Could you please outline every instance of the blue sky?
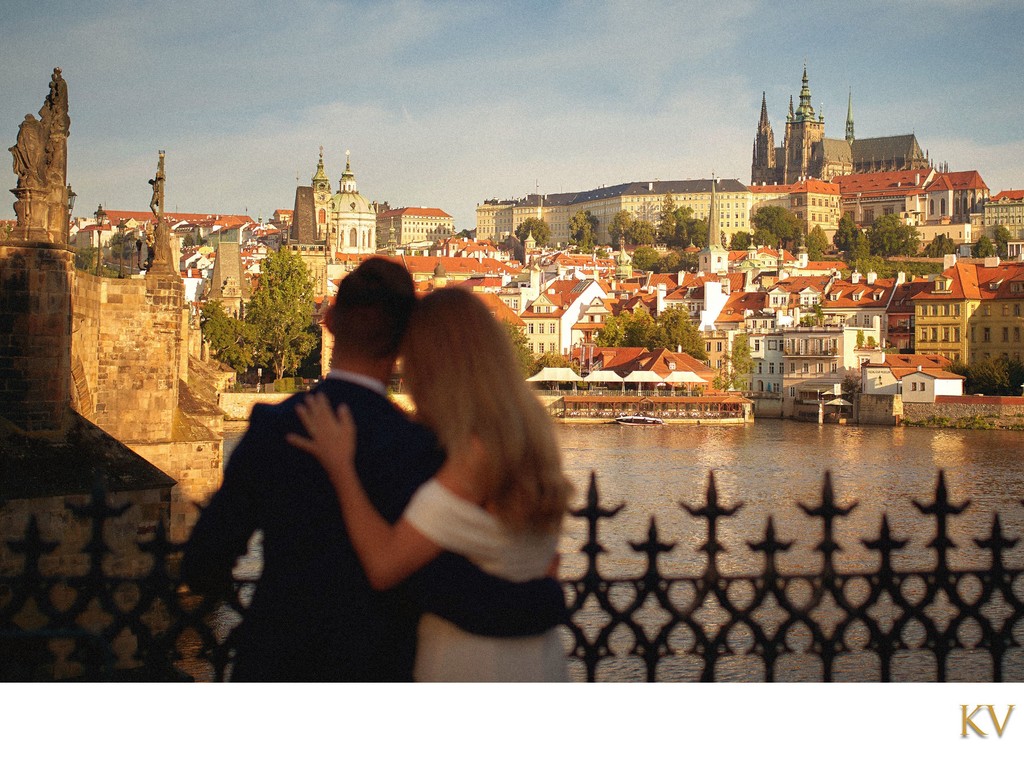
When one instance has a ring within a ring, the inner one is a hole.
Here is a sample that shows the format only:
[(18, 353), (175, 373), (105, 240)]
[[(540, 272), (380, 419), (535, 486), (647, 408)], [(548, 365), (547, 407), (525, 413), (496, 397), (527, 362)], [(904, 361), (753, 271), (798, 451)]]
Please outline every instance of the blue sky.
[[(4, 42), (0, 49), (0, 129), (12, 146), (21, 120), (41, 107), (53, 66), (62, 67), (70, 95), (69, 179), (79, 196), (76, 211), (146, 207), (158, 149), (167, 150), (168, 206), (179, 211), (263, 214), (293, 204), (296, 173), (308, 184), (322, 143), (331, 183), (336, 186), (348, 149), (364, 196), (396, 205), (440, 206), (454, 215), (458, 228), (475, 226), (474, 206), (484, 198), (582, 190), (633, 180), (735, 177), (746, 183), (763, 90), (777, 139), (781, 140), (789, 97), (797, 95), (806, 59), (815, 109), (824, 108), (827, 136), (843, 137), (848, 92), (852, 89), (857, 135), (864, 137), (915, 132), (922, 147), (955, 170), (978, 168), (992, 191), (1024, 187), (1024, 58), (1019, 51), (1024, 5), (1017, 1), (907, 0), (848, 3), (788, 2), (347, 2), (339, 0), (246, 1), (16, 0), (4, 9)], [(0, 218), (14, 217), (7, 205)]]

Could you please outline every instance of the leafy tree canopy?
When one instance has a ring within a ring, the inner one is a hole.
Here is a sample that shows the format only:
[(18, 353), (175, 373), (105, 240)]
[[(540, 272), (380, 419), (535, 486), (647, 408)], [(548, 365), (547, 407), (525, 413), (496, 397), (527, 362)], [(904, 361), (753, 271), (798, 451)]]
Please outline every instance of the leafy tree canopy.
[(640, 246), (633, 253), (633, 268), (644, 271), (654, 271), (654, 269), (659, 263), (661, 259), (660, 253), (652, 247), (648, 246)]
[(815, 225), (807, 237), (806, 247), (809, 261), (822, 261), (829, 244), (827, 236), (820, 225)]
[(676, 210), (676, 204), (670, 192), (663, 197), (657, 230), (657, 241), (663, 244), (672, 244), (676, 232), (677, 218), (675, 214)]
[(955, 362), (948, 367), (950, 371), (965, 377), (964, 392), (968, 394), (978, 394), (1004, 396), (1020, 396), (1024, 379), (1024, 365), (1018, 360), (1000, 356), (996, 358), (982, 360), (968, 364), (961, 362)]
[(656, 229), (653, 223), (640, 219), (634, 219), (627, 231), (627, 240), (630, 244), (641, 246), (652, 245), (656, 239)]
[(900, 217), (894, 214), (888, 214), (880, 217), (874, 221), (868, 235), (871, 254), (887, 259), (896, 256), (905, 257), (918, 255), (919, 235), (914, 227), (904, 224)]
[(509, 322), (501, 322), (508, 335), (517, 364), (524, 378), (534, 373), (530, 371), (533, 370), (534, 360), (525, 331), (521, 326), (515, 325)]
[(1002, 225), (998, 225), (993, 231), (993, 240), (996, 250), (996, 254), (1002, 257), (1007, 254), (1008, 243), (1011, 238), (1009, 229)]
[(628, 211), (622, 210), (614, 215), (609, 225), (608, 231), (611, 239), (612, 245), (618, 247), (624, 240), (634, 220), (633, 216)]
[(299, 253), (285, 247), (267, 256), (262, 263), (258, 286), (247, 305), (245, 319), (252, 331), (251, 335), (258, 363), (270, 362), (276, 377), (281, 378), (287, 373), (294, 373), (303, 359), (314, 347), (315, 339), (308, 330), (314, 310), (313, 281)]
[(598, 346), (617, 347), (642, 347), (651, 350), (663, 347), (674, 352), (679, 348), (699, 360), (705, 360), (707, 356), (704, 347), (704, 340), (686, 312), (677, 308), (668, 308), (657, 321), (645, 311), (639, 310), (634, 313), (624, 312), (617, 316), (608, 317), (604, 328), (596, 333), (595, 340)]
[(802, 239), (802, 223), (792, 212), (785, 208), (778, 206), (762, 206), (754, 215), (752, 221), (755, 228), (754, 240), (756, 244), (792, 249), (799, 245)]
[(925, 246), (923, 253), (925, 257), (939, 258), (956, 253), (956, 246), (949, 237), (944, 234), (940, 234)]
[(569, 222), (570, 238), (583, 250), (591, 250), (596, 240), (596, 232), (598, 224), (597, 218), (590, 211), (579, 210), (571, 217)]
[(748, 249), (753, 241), (753, 238), (751, 234), (745, 231), (740, 231), (733, 234), (729, 246), (730, 249), (735, 251)]
[(212, 354), (217, 360), (226, 364), (239, 373), (248, 369), (253, 363), (253, 349), (251, 337), (251, 330), (245, 322), (227, 314), (219, 300), (210, 300), (203, 305), (200, 315), (200, 326), (203, 337), (209, 345)]
[(534, 217), (526, 218), (516, 229), (515, 234), (520, 241), (525, 241), (531, 233), (538, 247), (543, 247), (551, 237), (551, 232), (549, 224), (545, 220)]
[(714, 387), (721, 390), (737, 389), (742, 390), (747, 388), (754, 364), (750, 351), (749, 341), (746, 333), (741, 333), (734, 336), (731, 350), (724, 358), (723, 365), (712, 383)]
[(985, 235), (982, 235), (974, 245), (972, 251), (973, 258), (984, 258), (994, 256), (996, 255), (996, 250), (992, 240)]
[(849, 253), (853, 248), (858, 232), (852, 220), (849, 216), (845, 215), (840, 218), (837, 231), (833, 238), (833, 243), (837, 249), (845, 253)]

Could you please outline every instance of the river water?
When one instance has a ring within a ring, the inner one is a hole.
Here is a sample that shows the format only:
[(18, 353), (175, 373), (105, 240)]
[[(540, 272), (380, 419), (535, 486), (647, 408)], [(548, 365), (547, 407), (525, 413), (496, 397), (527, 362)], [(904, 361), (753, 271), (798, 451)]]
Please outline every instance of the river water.
[[(884, 511), (894, 536), (909, 543), (896, 557), (897, 570), (924, 570), (934, 564), (935, 551), (925, 546), (934, 536), (934, 520), (922, 518), (912, 501), (932, 502), (939, 469), (944, 469), (951, 502), (971, 501), (963, 513), (950, 519), (950, 534), (957, 547), (950, 551), (950, 564), (956, 568), (978, 568), (987, 564), (988, 553), (979, 549), (972, 539), (989, 536), (994, 513), (999, 512), (1004, 535), (1024, 538), (1024, 467), (1020, 466), (1024, 434), (1014, 431), (835, 426), (763, 419), (749, 425), (628, 427), (611, 424), (559, 424), (556, 432), (562, 445), (565, 471), (577, 488), (575, 505), (583, 506), (591, 473), (595, 473), (603, 508), (626, 504), (616, 517), (604, 522), (600, 535), (607, 552), (598, 559), (601, 572), (606, 577), (637, 575), (646, 561), (629, 548), (629, 542), (644, 542), (652, 517), (657, 521), (660, 541), (677, 545), (659, 564), (665, 575), (699, 576), (707, 560), (696, 550), (707, 538), (705, 521), (689, 516), (678, 504), (704, 505), (709, 473), (714, 471), (720, 506), (744, 505), (733, 517), (720, 520), (718, 540), (725, 548), (719, 567), (726, 574), (759, 573), (764, 559), (748, 551), (747, 543), (763, 540), (767, 517), (772, 516), (778, 540), (794, 544), (777, 562), (782, 573), (818, 570), (822, 557), (812, 549), (821, 539), (821, 522), (806, 517), (797, 502), (813, 507), (820, 502), (824, 473), (830, 470), (839, 506), (857, 505), (850, 514), (835, 521), (835, 538), (841, 549), (834, 562), (840, 572), (874, 572), (878, 554), (866, 551), (860, 540), (877, 538)], [(584, 520), (568, 519), (563, 534), (561, 576), (578, 577), (585, 568), (585, 556), (578, 551), (586, 537)], [(1009, 567), (1024, 567), (1024, 540), (1006, 554)], [(225, 436), (226, 457), (242, 433), (234, 430)], [(630, 670), (620, 677), (630, 680), (638, 675)]]

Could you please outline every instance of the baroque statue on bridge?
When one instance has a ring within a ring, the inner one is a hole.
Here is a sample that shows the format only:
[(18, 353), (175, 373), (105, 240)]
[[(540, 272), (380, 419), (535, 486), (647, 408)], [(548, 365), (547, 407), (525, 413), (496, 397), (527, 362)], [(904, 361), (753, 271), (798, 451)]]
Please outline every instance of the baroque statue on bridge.
[(16, 144), (9, 149), (13, 156), (13, 167), (17, 178), (17, 187), (11, 191), (17, 198), (14, 207), (18, 223), (14, 234), (22, 239), (66, 243), (68, 238), (67, 141), (70, 131), (67, 86), (59, 68), (55, 68), (51, 77), (50, 90), (37, 119), (31, 114), (26, 115), (19, 129)]

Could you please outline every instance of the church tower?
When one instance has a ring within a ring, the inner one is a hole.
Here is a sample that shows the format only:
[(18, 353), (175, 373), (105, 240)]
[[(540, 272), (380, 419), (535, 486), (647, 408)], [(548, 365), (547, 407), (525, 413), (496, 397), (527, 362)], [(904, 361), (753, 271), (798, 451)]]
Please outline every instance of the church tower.
[(803, 73), (799, 107), (793, 112), (791, 100), (790, 115), (787, 121), (784, 143), (784, 162), (781, 180), (785, 185), (797, 182), (803, 177), (818, 176), (820, 172), (812, 163), (812, 156), (816, 145), (822, 143), (824, 136), (824, 120), (816, 115), (811, 102), (811, 93), (805, 64)]
[(698, 269), (702, 272), (714, 274), (724, 274), (728, 272), (728, 252), (722, 243), (721, 213), (717, 196), (717, 179), (712, 175), (707, 228), (708, 241), (706, 246), (700, 251), (698, 258)]
[(761, 111), (756, 137), (754, 141), (751, 174), (751, 184), (774, 184), (777, 180), (775, 140), (768, 117), (765, 94), (763, 91)]
[(846, 122), (846, 128), (845, 139), (852, 147), (854, 140), (854, 122), (852, 110), (852, 90), (851, 88), (848, 101), (848, 110)]
[(328, 216), (330, 208), (331, 192), (330, 182), (325, 170), (323, 156), (323, 146), (320, 146), (319, 160), (316, 171), (311, 180), (313, 192), (316, 229), (316, 240), (326, 240), (328, 235)]

